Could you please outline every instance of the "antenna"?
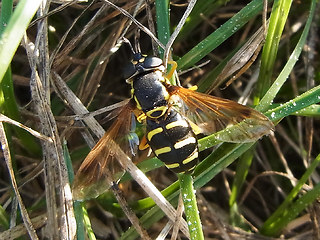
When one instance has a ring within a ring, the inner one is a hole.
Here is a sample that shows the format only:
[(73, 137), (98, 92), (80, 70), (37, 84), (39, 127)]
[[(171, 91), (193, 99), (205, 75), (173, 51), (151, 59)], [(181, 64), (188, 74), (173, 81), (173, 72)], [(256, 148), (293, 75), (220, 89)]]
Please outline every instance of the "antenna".
[[(138, 52), (133, 49), (135, 48), (133, 48), (131, 43), (127, 38), (123, 37), (122, 36), (121, 41), (122, 41), (126, 43), (130, 46), (130, 48), (133, 54), (137, 53)], [(139, 47), (140, 49), (140, 46)]]

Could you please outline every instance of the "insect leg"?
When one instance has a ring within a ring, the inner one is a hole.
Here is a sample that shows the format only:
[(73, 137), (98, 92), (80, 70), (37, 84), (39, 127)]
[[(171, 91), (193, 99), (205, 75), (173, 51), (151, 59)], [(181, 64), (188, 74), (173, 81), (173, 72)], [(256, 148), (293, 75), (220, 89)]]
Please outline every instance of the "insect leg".
[(174, 61), (168, 61), (168, 64), (172, 65), (171, 70), (167, 73), (166, 78), (169, 79), (171, 78), (174, 73), (174, 72), (177, 68), (177, 63)]

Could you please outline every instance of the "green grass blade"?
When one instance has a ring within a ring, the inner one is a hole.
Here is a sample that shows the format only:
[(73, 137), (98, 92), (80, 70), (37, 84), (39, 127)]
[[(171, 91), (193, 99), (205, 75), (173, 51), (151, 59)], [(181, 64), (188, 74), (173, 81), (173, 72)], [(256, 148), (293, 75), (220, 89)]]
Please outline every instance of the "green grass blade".
[[(155, 3), (156, 8), (156, 12), (157, 30), (158, 38), (162, 44), (163, 43), (165, 46), (168, 41), (170, 37), (170, 25), (169, 21), (170, 17), (169, 10), (169, 1), (167, 0), (156, 0)], [(163, 57), (164, 50), (162, 49), (160, 49), (160, 56)]]
[(180, 189), (184, 206), (184, 210), (186, 217), (186, 219), (188, 226), (191, 240), (203, 240), (204, 238), (201, 222), (197, 205), (196, 197), (193, 186), (193, 179), (191, 175), (189, 174), (180, 174), (179, 177), (180, 185)]
[(300, 116), (311, 117), (320, 117), (320, 106), (315, 104), (313, 105), (312, 105), (306, 108), (300, 110), (294, 113), (294, 115)]
[(4, 75), (13, 57), (27, 28), (27, 27), (42, 1), (40, 0), (20, 0), (8, 24), (2, 34), (0, 38), (0, 81), (2, 81)]
[[(297, 44), (295, 48), (285, 66), (281, 72), (268, 91), (268, 93), (262, 98), (257, 110), (262, 111), (263, 111), (267, 110), (278, 92), (287, 79), (295, 64), (298, 60), (306, 40), (307, 36), (309, 32), (314, 13), (315, 9), (312, 5), (311, 7), (309, 15), (303, 31)], [(266, 71), (268, 70), (263, 70)]]
[[(188, 174), (184, 174), (179, 177), (181, 188), (183, 195), (183, 200), (185, 207), (185, 212), (188, 223), (191, 222), (188, 225), (191, 239), (204, 239), (199, 214), (198, 215), (197, 203), (195, 195), (193, 191), (192, 177)], [(168, 42), (170, 35), (170, 26), (169, 21), (170, 17), (169, 14), (169, 1), (156, 1), (156, 6), (158, 33), (159, 40), (164, 44)], [(191, 202), (188, 202), (190, 199), (186, 199), (186, 196), (191, 196), (190, 198), (192, 199)], [(161, 50), (161, 56), (163, 53)], [(191, 203), (191, 209), (189, 207)], [(174, 84), (176, 83), (171, 83)]]
[(274, 109), (272, 109), (266, 112), (265, 115), (268, 116), (271, 121), (275, 122), (280, 120), (285, 117), (290, 115), (291, 114), (295, 114), (299, 111), (305, 109), (310, 106), (312, 105), (320, 102), (320, 86), (317, 86), (289, 101), (285, 103)]
[(0, 36), (1, 36), (4, 30), (7, 25), (12, 14), (13, 5), (13, 1), (11, 0), (4, 0), (2, 3), (1, 8), (1, 12), (0, 19), (1, 17), (0, 32)]
[(8, 215), (2, 206), (0, 204), (0, 223), (1, 229), (9, 229), (10, 225), (9, 224), (9, 217)]
[(262, 51), (261, 64), (260, 72), (257, 85), (257, 94), (254, 100), (256, 106), (262, 96), (264, 96), (268, 89), (271, 84), (271, 80), (272, 76), (274, 63), (276, 59), (279, 44), (284, 27), (285, 23), (287, 20), (292, 1), (293, 0), (276, 0), (273, 5), (272, 12), (270, 18), (269, 26), (266, 41)]
[(254, 151), (253, 152), (254, 148), (251, 148), (251, 149), (241, 156), (238, 162), (237, 161), (237, 165), (235, 173), (236, 173), (232, 184), (231, 190), (231, 194), (229, 199), (230, 217), (230, 222), (235, 226), (239, 226), (243, 228), (244, 228), (245, 224), (240, 216), (242, 214), (239, 214), (237, 205), (236, 201), (241, 191), (241, 189), (245, 181), (252, 163)]

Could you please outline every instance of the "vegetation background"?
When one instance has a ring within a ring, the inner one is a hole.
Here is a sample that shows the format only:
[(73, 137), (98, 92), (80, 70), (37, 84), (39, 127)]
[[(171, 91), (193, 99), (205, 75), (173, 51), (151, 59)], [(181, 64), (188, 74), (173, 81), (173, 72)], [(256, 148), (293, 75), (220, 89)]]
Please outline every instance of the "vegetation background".
[[(129, 25), (130, 19), (104, 1), (58, 1), (23, 0), (14, 3), (9, 0), (3, 0), (1, 4), (0, 49), (0, 107), (1, 113), (0, 138), (3, 150), (0, 163), (0, 239), (72, 239), (76, 233), (78, 239), (135, 239), (139, 238), (111, 191), (97, 198), (83, 203), (73, 202), (69, 183), (73, 181), (73, 174), (103, 132), (101, 125), (96, 125), (92, 117), (83, 118), (83, 114), (108, 106), (130, 97), (130, 88), (122, 78), (122, 69), (132, 56), (128, 45), (115, 46), (124, 32), (126, 38), (133, 42), (137, 27), (135, 23)], [(277, 0), (268, 2), (269, 27), (266, 40), (257, 58), (246, 72), (225, 89), (225, 82), (213, 91), (214, 95), (244, 103), (265, 113), (276, 125), (274, 133), (253, 144), (221, 144), (204, 153), (204, 159), (194, 173), (194, 182), (205, 239), (320, 239), (319, 170), (320, 152), (319, 125), (320, 103), (319, 26), (319, 4), (316, 0), (300, 1)], [(263, 4), (261, 0), (246, 1), (198, 0), (172, 47), (172, 57), (177, 63), (180, 82), (185, 87), (199, 85), (199, 91), (206, 92), (214, 84), (217, 77), (232, 56), (239, 56), (239, 49), (262, 25)], [(115, 4), (135, 16), (136, 20), (152, 31), (147, 12), (151, 14), (159, 40), (165, 44), (186, 10), (188, 2), (156, 0), (135, 1), (119, 0)], [(124, 196), (150, 237), (154, 239), (172, 225), (168, 219), (134, 180), (122, 188)], [(171, 203), (176, 208), (178, 200), (179, 186), (176, 175), (167, 170), (158, 160), (141, 153), (136, 159), (140, 168)], [(143, 53), (159, 55), (158, 48), (153, 48), (151, 38), (141, 31), (139, 41)], [(213, 147), (216, 143), (213, 135), (200, 140), (201, 150)], [(103, 113), (95, 117), (105, 130), (110, 124)], [(170, 239), (174, 233), (170, 231), (161, 239)], [(180, 232), (178, 238), (186, 239), (184, 233)]]

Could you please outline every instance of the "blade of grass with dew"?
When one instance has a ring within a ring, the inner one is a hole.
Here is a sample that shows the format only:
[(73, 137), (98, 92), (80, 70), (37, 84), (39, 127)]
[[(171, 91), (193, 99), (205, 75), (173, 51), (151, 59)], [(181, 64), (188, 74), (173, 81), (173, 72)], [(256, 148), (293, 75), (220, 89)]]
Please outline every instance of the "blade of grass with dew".
[[(11, 16), (12, 8), (12, 1), (4, 1), (1, 10), (1, 22), (2, 24), (0, 30), (1, 37), (0, 38), (0, 111), (15, 120), (21, 122), (21, 119), (18, 106), (15, 99), (13, 83), (10, 64), (17, 48), (28, 25), (39, 6), (41, 2), (40, 0), (35, 1), (29, 0), (20, 1), (12, 15)], [(30, 134), (18, 128), (14, 127), (15, 130), (20, 140), (25, 147), (25, 149), (34, 155), (39, 155), (41, 152), (41, 148)], [(2, 26), (6, 25), (6, 27)]]
[[(299, 116), (310, 117), (320, 117), (320, 106), (316, 104), (314, 104), (305, 108), (292, 113), (291, 115)], [(279, 103), (276, 103), (271, 105), (270, 109), (275, 109), (283, 105)]]
[(191, 175), (192, 174), (188, 174), (184, 173), (178, 175), (180, 184), (180, 191), (181, 193), (184, 206), (184, 211), (186, 216), (186, 220), (189, 228), (190, 238), (192, 240), (204, 240), (204, 235), (202, 230), (202, 226), (198, 210), (196, 197), (193, 185), (193, 179)]
[(1, 23), (0, 26), (0, 36), (1, 36), (4, 30), (6, 25), (7, 25), (12, 14), (13, 4), (13, 0), (4, 0), (2, 3), (0, 11), (1, 11), (0, 14)]
[(205, 56), (217, 47), (223, 42), (236, 32), (255, 16), (260, 13), (263, 7), (263, 1), (259, 0), (252, 0), (247, 6), (242, 9), (230, 19), (215, 31), (203, 40), (192, 49), (180, 59), (177, 61), (178, 65), (178, 70), (182, 69), (186, 69), (194, 65)]
[(296, 114), (300, 111), (305, 110), (310, 106), (314, 104), (316, 104), (320, 102), (320, 86), (317, 86), (289, 101), (273, 109), (271, 109), (264, 114), (269, 117), (270, 120), (274, 122), (279, 121), (283, 118), (286, 117), (291, 114)]
[(263, 48), (261, 59), (261, 64), (259, 76), (257, 84), (257, 92), (254, 98), (254, 104), (256, 105), (260, 100), (262, 96), (264, 96), (268, 89), (271, 84), (271, 80), (272, 76), (274, 63), (276, 59), (279, 44), (284, 27), (287, 20), (292, 1), (293, 0), (276, 0), (273, 5), (272, 12), (270, 18), (268, 32), (266, 38), (265, 44)]
[(315, 200), (320, 196), (320, 184), (318, 184), (311, 190), (302, 197), (301, 197), (295, 201), (296, 196), (299, 194), (303, 186), (310, 177), (320, 163), (320, 153), (307, 169), (296, 185), (292, 190), (287, 196), (283, 202), (277, 209), (265, 222), (261, 229), (261, 233), (270, 236), (274, 236), (278, 235), (283, 228), (291, 221), (302, 211)]
[(316, 104), (315, 104), (313, 105), (312, 105), (306, 108), (300, 110), (294, 113), (293, 115), (299, 116), (310, 117), (320, 117), (320, 106)]

